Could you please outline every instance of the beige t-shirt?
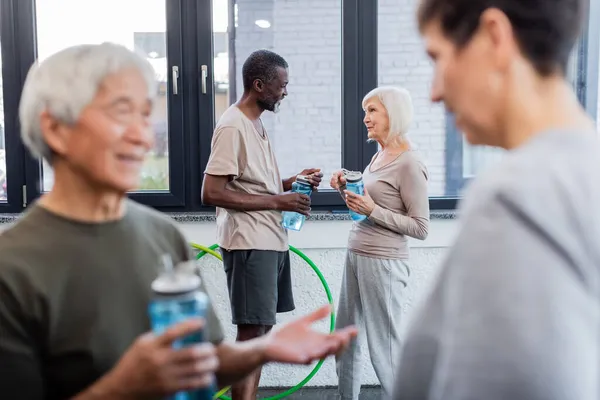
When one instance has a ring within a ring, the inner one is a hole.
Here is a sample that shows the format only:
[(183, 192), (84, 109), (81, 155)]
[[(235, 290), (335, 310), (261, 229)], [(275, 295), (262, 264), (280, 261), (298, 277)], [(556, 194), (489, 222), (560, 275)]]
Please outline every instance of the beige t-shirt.
[[(264, 137), (255, 128), (252, 122), (236, 105), (232, 105), (224, 113), (216, 126), (211, 145), (211, 154), (205, 172), (206, 174), (218, 176), (231, 176), (232, 180), (226, 185), (229, 190), (258, 195), (276, 195), (283, 192), (283, 186), (275, 156), (268, 137), (265, 130)], [(281, 212), (274, 210), (248, 212), (217, 208), (217, 233), (220, 246), (229, 250), (261, 250), (288, 251), (287, 231), (281, 226), (282, 217)]]
[(362, 175), (366, 190), (375, 203), (375, 208), (367, 219), (354, 223), (349, 236), (348, 248), (358, 254), (371, 257), (390, 259), (409, 259), (409, 250), (407, 236), (419, 239), (425, 239), (428, 233), (429, 217), (429, 204), (427, 188), (428, 173), (425, 166), (414, 152), (408, 151), (399, 155), (394, 161), (376, 170), (371, 170), (375, 156)]

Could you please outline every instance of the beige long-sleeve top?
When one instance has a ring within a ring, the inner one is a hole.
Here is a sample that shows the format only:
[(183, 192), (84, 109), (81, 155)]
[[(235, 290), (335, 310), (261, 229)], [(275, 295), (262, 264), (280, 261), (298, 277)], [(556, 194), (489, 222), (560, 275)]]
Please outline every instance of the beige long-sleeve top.
[(372, 169), (373, 161), (377, 158), (377, 154), (363, 172), (363, 180), (365, 187), (375, 204), (375, 208), (367, 219), (354, 223), (349, 235), (348, 248), (358, 254), (371, 257), (390, 259), (409, 259), (409, 250), (407, 236), (422, 240), (427, 237), (429, 224), (429, 203), (427, 185), (428, 175), (426, 167), (416, 154), (410, 150), (401, 154), (392, 162), (376, 170)]

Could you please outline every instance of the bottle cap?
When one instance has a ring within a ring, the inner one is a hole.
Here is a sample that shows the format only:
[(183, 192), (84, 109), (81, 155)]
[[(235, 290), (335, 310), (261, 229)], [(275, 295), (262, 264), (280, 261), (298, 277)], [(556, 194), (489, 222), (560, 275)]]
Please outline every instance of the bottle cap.
[(190, 262), (182, 263), (174, 267), (170, 256), (165, 254), (162, 258), (163, 266), (163, 272), (152, 282), (151, 287), (156, 294), (165, 295), (175, 295), (187, 293), (194, 291), (200, 288), (201, 281), (199, 276), (194, 273), (194, 268), (190, 268)]
[(345, 170), (344, 168), (343, 172), (347, 182), (351, 182), (353, 183), (358, 182), (362, 180), (362, 173), (359, 171), (353, 171)]

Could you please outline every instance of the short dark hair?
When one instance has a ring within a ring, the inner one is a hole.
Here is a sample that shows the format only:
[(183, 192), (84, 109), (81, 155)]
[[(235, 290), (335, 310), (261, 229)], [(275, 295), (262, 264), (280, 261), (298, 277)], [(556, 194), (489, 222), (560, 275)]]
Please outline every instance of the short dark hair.
[(279, 67), (287, 69), (288, 65), (284, 58), (274, 52), (267, 50), (257, 50), (250, 54), (250, 55), (243, 64), (242, 71), (244, 90), (249, 90), (252, 88), (254, 80), (259, 79), (266, 83), (267, 83), (277, 76), (277, 68)]
[(431, 22), (438, 21), (445, 36), (460, 48), (468, 43), (479, 26), (481, 16), (485, 10), (492, 8), (502, 11), (510, 20), (518, 43), (524, 56), (529, 60), (540, 75), (547, 76), (555, 73), (566, 74), (570, 54), (580, 32), (584, 13), (586, 6), (583, 0), (423, 0), (418, 10), (418, 22), (421, 30)]

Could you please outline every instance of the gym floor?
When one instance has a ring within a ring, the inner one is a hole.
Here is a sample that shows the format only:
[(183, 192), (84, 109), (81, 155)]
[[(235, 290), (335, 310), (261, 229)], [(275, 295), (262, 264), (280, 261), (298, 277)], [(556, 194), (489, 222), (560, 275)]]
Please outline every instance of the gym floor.
[[(309, 387), (307, 388), (303, 388), (291, 395), (285, 398), (291, 400), (301, 399), (304, 400), (333, 400), (337, 398), (337, 388), (333, 387)], [(360, 400), (380, 400), (382, 394), (380, 387), (368, 386), (363, 386), (361, 390)], [(261, 399), (267, 397), (273, 396), (281, 392), (280, 388), (276, 390), (268, 389), (259, 390), (258, 398)]]

